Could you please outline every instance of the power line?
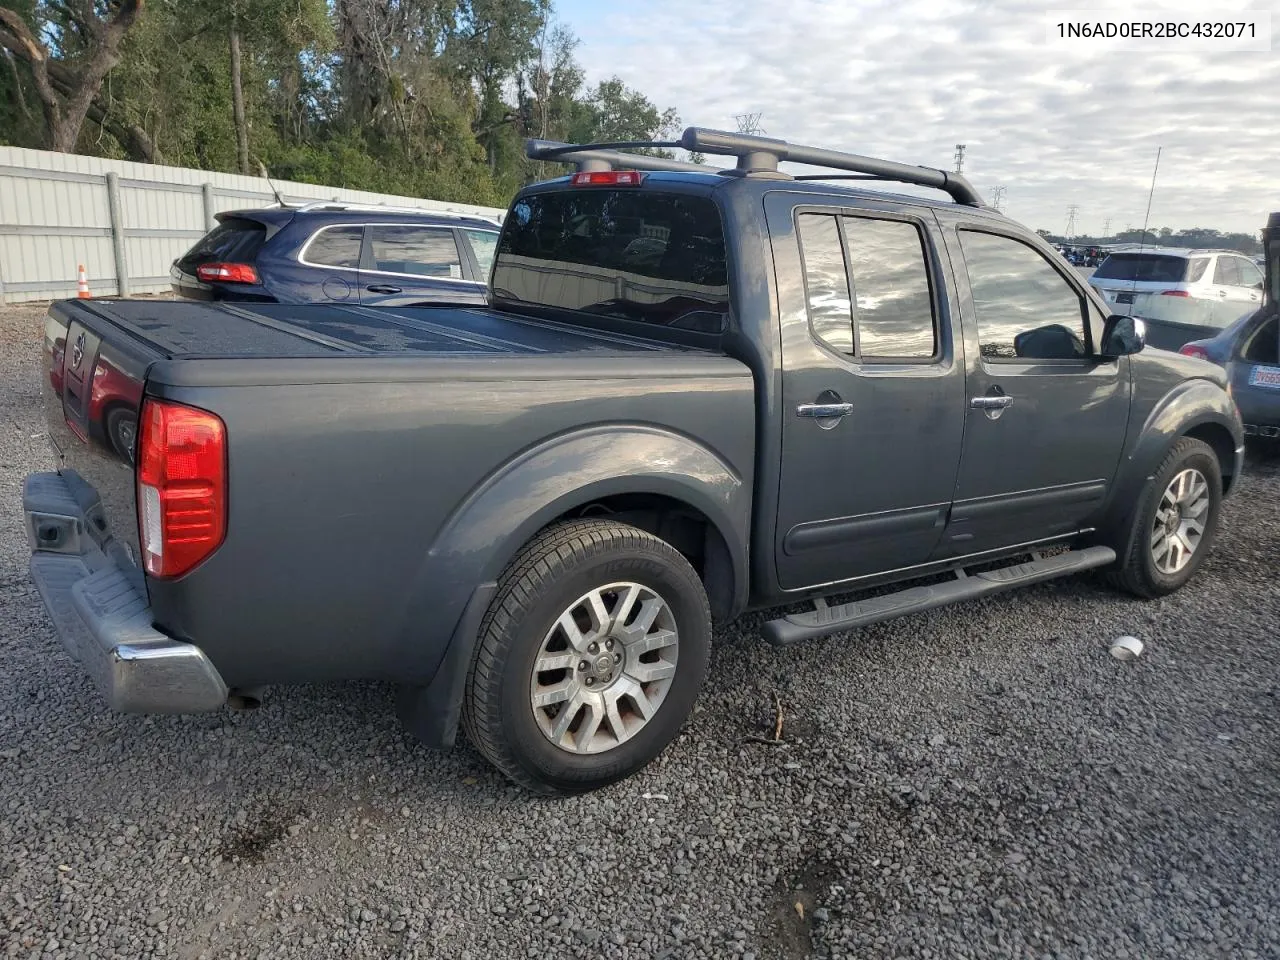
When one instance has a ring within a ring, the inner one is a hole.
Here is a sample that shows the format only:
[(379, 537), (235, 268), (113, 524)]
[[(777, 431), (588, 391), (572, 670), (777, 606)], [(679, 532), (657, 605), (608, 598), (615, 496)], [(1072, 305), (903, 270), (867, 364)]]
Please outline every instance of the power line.
[(992, 188), (991, 194), (992, 200), (992, 205), (997, 212), (1001, 211), (1002, 207), (1002, 203), (1007, 191), (1005, 186), (999, 185)]
[(966, 144), (957, 144), (955, 150), (954, 158), (955, 166), (955, 172), (959, 173), (962, 172), (966, 148)]
[(734, 116), (738, 126), (737, 132), (752, 135), (758, 135), (766, 133), (760, 123), (763, 113), (758, 112), (754, 113), (748, 113)]

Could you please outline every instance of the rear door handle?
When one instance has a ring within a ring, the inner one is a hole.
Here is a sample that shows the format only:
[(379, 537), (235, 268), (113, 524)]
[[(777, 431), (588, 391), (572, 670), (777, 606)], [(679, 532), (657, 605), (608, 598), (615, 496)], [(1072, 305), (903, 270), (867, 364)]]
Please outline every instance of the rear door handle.
[(369, 292), (384, 294), (396, 294), (402, 292), (402, 288), (395, 286), (379, 284), (373, 284), (366, 287)]
[(1013, 397), (1005, 395), (974, 396), (971, 400), (971, 407), (975, 409), (986, 410), (1002, 410), (1012, 405), (1014, 401)]
[(801, 418), (822, 419), (835, 419), (842, 418), (852, 413), (854, 408), (852, 403), (846, 402), (824, 403), (801, 404), (796, 409), (796, 416)]

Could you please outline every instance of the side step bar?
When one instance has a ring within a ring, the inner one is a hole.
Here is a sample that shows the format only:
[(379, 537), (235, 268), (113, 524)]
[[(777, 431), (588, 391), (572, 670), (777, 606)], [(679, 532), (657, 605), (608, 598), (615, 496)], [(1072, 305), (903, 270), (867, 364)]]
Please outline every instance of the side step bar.
[(936, 584), (911, 587), (889, 594), (829, 607), (823, 598), (815, 598), (815, 610), (785, 616), (765, 623), (762, 628), (763, 636), (772, 644), (783, 646), (873, 624), (904, 615), (926, 611), (965, 600), (1084, 571), (1113, 563), (1117, 556), (1111, 547), (1094, 546), (1047, 557), (1034, 556), (1031, 561), (969, 575), (962, 570), (956, 570), (956, 579)]

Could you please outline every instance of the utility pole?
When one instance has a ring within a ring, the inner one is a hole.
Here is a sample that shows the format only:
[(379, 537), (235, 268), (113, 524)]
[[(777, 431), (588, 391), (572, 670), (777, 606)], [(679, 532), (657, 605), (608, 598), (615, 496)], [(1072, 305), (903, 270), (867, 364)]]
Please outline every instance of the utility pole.
[(1068, 206), (1068, 218), (1066, 228), (1066, 234), (1068, 238), (1074, 237), (1077, 224), (1077, 216), (1079, 209), (1078, 205), (1073, 204)]
[(1006, 193), (1006, 186), (999, 185), (992, 188), (991, 194), (992, 198), (992, 205), (997, 212), (1000, 212), (1002, 208), (1001, 206)]
[(955, 164), (955, 172), (962, 173), (966, 148), (966, 144), (957, 144), (955, 150), (954, 158)]
[(761, 125), (762, 113), (757, 112), (739, 115), (735, 115), (735, 120), (738, 125), (738, 132), (743, 134), (754, 135), (761, 135), (766, 132)]
[(1111, 218), (1107, 217), (1104, 221), (1104, 226), (1103, 237), (1111, 237)]

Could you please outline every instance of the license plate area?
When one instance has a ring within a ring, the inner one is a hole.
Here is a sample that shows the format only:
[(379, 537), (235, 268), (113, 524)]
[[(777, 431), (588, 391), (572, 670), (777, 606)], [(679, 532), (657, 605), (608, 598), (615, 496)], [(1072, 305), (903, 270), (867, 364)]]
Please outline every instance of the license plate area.
[(1280, 367), (1272, 366), (1255, 365), (1251, 370), (1248, 382), (1250, 386), (1261, 387), (1280, 390)]

